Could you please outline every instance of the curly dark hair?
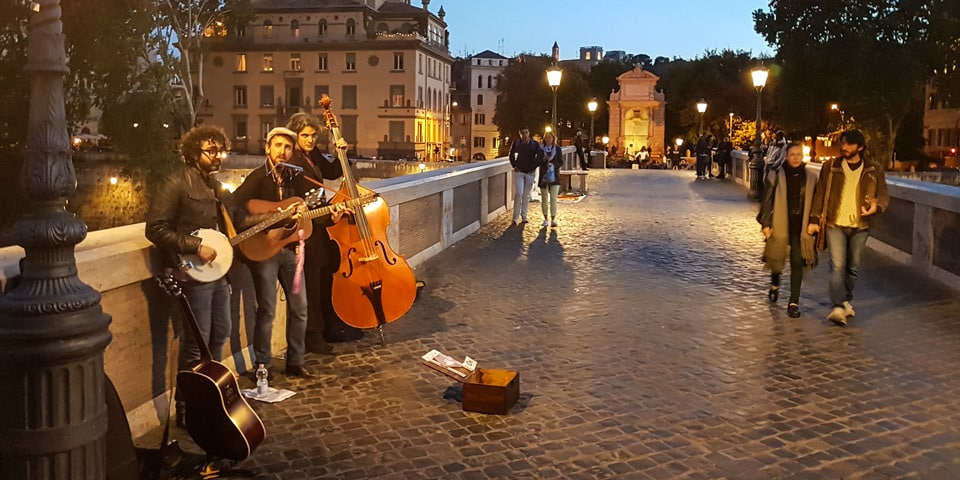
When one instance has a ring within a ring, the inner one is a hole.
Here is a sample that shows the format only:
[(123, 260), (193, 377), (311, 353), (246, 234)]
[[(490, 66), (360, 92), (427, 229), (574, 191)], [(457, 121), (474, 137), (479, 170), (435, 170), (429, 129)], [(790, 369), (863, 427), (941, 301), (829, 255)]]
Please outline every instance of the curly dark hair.
[(201, 153), (201, 142), (206, 141), (222, 144), (227, 151), (232, 147), (226, 134), (222, 128), (210, 125), (201, 125), (193, 128), (182, 137), (179, 148), (183, 160), (188, 163), (195, 163), (199, 160)]
[(302, 129), (309, 126), (320, 132), (322, 129), (319, 119), (315, 115), (303, 112), (299, 112), (292, 115), (286, 124), (286, 128), (287, 128), (299, 134)]

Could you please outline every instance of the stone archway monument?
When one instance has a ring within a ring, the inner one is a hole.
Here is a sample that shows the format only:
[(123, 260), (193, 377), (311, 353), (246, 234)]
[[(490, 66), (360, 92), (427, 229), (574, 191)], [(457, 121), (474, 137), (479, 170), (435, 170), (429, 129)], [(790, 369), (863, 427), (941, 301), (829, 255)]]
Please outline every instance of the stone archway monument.
[(664, 152), (664, 138), (665, 134), (664, 117), (664, 94), (656, 91), (657, 76), (644, 70), (639, 64), (632, 70), (624, 73), (616, 78), (620, 87), (618, 91), (612, 92), (607, 103), (609, 108), (609, 130), (610, 144), (617, 146), (617, 151), (632, 158), (644, 145), (656, 155)]
[(0, 478), (24, 480), (83, 479), (106, 479), (106, 434), (108, 425), (103, 365), (104, 349), (112, 338), (108, 328), (111, 318), (102, 311), (99, 292), (79, 280), (74, 247), (86, 237), (87, 225), (66, 210), (68, 198), (75, 194), (77, 182), (66, 123), (63, 80), (68, 71), (59, 0), (38, 0), (31, 3), (26, 70), (31, 79), (27, 137), (20, 183), (25, 213), (12, 228), (13, 241), (24, 248), (25, 255), (20, 261), (20, 273), (13, 286), (0, 297), (0, 364), (4, 369), (4, 390), (0, 398)]

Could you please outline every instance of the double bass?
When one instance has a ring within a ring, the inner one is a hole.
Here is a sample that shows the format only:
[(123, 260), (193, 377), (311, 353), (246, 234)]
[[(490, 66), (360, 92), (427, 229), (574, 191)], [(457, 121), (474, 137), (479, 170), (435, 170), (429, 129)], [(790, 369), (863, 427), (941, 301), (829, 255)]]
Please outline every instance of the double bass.
[[(334, 274), (332, 290), (332, 303), (337, 314), (346, 324), (359, 328), (378, 328), (383, 339), (382, 326), (403, 316), (413, 304), (417, 292), (415, 276), (404, 257), (394, 252), (388, 243), (386, 231), (390, 221), (389, 207), (381, 196), (374, 201), (354, 209), (354, 214), (346, 221), (341, 221), (327, 228), (331, 239), (338, 244), (340, 256), (339, 270)], [(331, 110), (331, 98), (324, 94), (320, 100), (326, 124), (333, 137), (344, 177), (341, 187), (331, 200), (332, 204), (348, 202), (372, 192), (356, 183), (352, 173), (336, 117)]]

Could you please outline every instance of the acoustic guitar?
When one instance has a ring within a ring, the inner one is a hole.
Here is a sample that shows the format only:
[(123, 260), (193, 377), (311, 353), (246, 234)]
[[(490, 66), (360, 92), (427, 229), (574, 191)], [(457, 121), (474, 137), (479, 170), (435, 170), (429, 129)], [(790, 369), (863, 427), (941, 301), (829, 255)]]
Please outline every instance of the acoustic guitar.
[(190, 370), (180, 371), (177, 376), (177, 386), (186, 404), (185, 421), (187, 430), (195, 442), (209, 455), (239, 461), (248, 458), (266, 437), (264, 427), (260, 419), (241, 394), (236, 376), (229, 368), (213, 359), (208, 347), (204, 341), (192, 310), (178, 283), (170, 275), (158, 277), (158, 281), (167, 293), (179, 299), (190, 330), (200, 350), (201, 362)]
[[(302, 215), (296, 224), (267, 229), (290, 216), (296, 205), (305, 201), (297, 197), (291, 197), (278, 202), (273, 202), (262, 200), (256, 200), (256, 206), (248, 205), (249, 212), (255, 214), (279, 210), (277, 214), (259, 223), (230, 240), (232, 244), (237, 245), (242, 254), (248, 259), (255, 262), (269, 259), (287, 245), (299, 239), (298, 231), (302, 229), (304, 233), (304, 240), (312, 235), (313, 227), (312, 220), (319, 217), (347, 207), (355, 208), (373, 202), (378, 199), (378, 194), (372, 193), (348, 201), (313, 209)], [(308, 197), (306, 203), (308, 207), (316, 205), (318, 201)]]

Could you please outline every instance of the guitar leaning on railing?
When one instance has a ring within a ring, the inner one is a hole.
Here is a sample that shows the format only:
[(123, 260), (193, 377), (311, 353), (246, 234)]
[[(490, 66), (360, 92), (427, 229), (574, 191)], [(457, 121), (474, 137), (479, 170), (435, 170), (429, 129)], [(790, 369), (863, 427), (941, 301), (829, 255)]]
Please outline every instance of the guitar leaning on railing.
[[(179, 254), (180, 269), (195, 281), (208, 282), (219, 279), (229, 271), (233, 261), (233, 247), (239, 245), (242, 253), (250, 260), (259, 261), (269, 258), (287, 244), (300, 238), (295, 234), (298, 228), (278, 228), (266, 231), (271, 227), (291, 216), (300, 202), (305, 203), (310, 209), (322, 202), (323, 190), (312, 189), (302, 198), (292, 197), (280, 202), (269, 202), (273, 207), (269, 210), (277, 210), (273, 215), (229, 239), (221, 232), (211, 229), (201, 229), (192, 233), (202, 239), (202, 244), (213, 248), (218, 254), (213, 262), (205, 263), (195, 254)], [(305, 231), (305, 238), (312, 234), (312, 224), (306, 221), (331, 213), (340, 206), (327, 206), (309, 210), (299, 224)], [(374, 201), (377, 195), (366, 195), (346, 205), (352, 207)]]
[(241, 395), (236, 376), (229, 368), (213, 359), (208, 347), (204, 341), (192, 310), (177, 281), (168, 275), (156, 278), (167, 293), (179, 299), (189, 328), (200, 350), (201, 362), (190, 370), (180, 371), (177, 376), (177, 386), (186, 405), (185, 421), (187, 431), (198, 445), (209, 455), (239, 461), (248, 458), (265, 438), (265, 431), (261, 420)]

